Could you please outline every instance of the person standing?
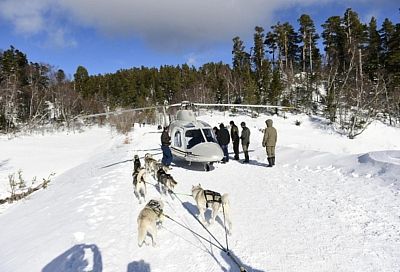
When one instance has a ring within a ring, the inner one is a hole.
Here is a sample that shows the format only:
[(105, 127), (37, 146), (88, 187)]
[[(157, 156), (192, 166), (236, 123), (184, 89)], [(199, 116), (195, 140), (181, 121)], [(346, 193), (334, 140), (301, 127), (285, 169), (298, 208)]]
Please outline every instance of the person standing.
[(222, 149), (224, 154), (223, 163), (227, 162), (229, 161), (228, 146), (228, 145), (230, 141), (230, 137), (229, 132), (226, 128), (222, 122), (219, 126), (220, 128), (218, 135), (219, 136), (218, 139), (220, 145)]
[(269, 119), (265, 121), (265, 122), (267, 126), (264, 130), (264, 134), (263, 139), (262, 146), (266, 148), (267, 158), (269, 163), (268, 167), (271, 167), (275, 165), (275, 148), (277, 140), (277, 132), (275, 128), (273, 126), (273, 120)]
[(218, 140), (219, 136), (219, 130), (216, 126), (212, 128), (214, 129), (213, 130), (215, 137), (216, 142), (219, 144), (219, 138)]
[(239, 160), (239, 133), (238, 128), (234, 123), (234, 121), (230, 121), (231, 131), (231, 137), (233, 145), (233, 150), (235, 155), (234, 156), (234, 160)]
[(162, 164), (168, 167), (169, 167), (173, 159), (171, 151), (169, 145), (170, 147), (171, 142), (171, 138), (168, 133), (168, 126), (165, 126), (161, 135), (161, 147), (163, 155), (162, 160)]
[(243, 163), (249, 163), (249, 158), (248, 149), (250, 141), (250, 131), (248, 127), (247, 129), (245, 122), (241, 122), (241, 124), (242, 130), (240, 139), (242, 140), (242, 147), (245, 157), (245, 161), (244, 159)]

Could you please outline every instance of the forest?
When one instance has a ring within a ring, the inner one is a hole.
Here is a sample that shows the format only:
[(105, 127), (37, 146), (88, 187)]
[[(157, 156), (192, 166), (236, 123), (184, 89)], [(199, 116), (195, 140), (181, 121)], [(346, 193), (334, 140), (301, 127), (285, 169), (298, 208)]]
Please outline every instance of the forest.
[(0, 133), (10, 133), (45, 125), (69, 126), (77, 115), (98, 113), (112, 110), (175, 103), (187, 100), (194, 102), (275, 105), (293, 107), (294, 111), (323, 116), (352, 138), (356, 137), (374, 120), (378, 119), (392, 126), (398, 126), (400, 122), (400, 23), (385, 19), (380, 25), (373, 16), (369, 22), (362, 22), (358, 13), (348, 8), (342, 16), (330, 16), (321, 26), (323, 30), (319, 34), (312, 18), (306, 14), (300, 15), (296, 27), (287, 22), (279, 22), (267, 29), (255, 25), (252, 43), (248, 45), (238, 36), (232, 38), (232, 64), (210, 62), (197, 67), (184, 64), (176, 66), (163, 65), (158, 68), (138, 67), (118, 70), (114, 73), (93, 75), (83, 66), (78, 66), (72, 78), (67, 78), (64, 71), (49, 64), (30, 62), (25, 53), (12, 46), (0, 51)]

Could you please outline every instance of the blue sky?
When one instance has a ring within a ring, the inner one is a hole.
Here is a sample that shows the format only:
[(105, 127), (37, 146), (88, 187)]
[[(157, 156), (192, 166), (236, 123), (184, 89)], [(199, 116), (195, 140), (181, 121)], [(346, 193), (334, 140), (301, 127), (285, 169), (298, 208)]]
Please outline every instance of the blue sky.
[(162, 65), (176, 65), (184, 63), (197, 66), (212, 61), (222, 61), (231, 65), (232, 37), (239, 36), (245, 41), (247, 49), (252, 46), (252, 36), (256, 25), (262, 26), (266, 30), (278, 21), (289, 21), (298, 29), (296, 20), (303, 13), (310, 14), (318, 28), (329, 16), (338, 15), (342, 16), (346, 8), (350, 7), (359, 13), (361, 19), (366, 22), (373, 16), (377, 17), (379, 25), (386, 16), (394, 22), (400, 22), (400, 4), (393, 0), (271, 0), (113, 0), (0, 0), (0, 49), (6, 50), (11, 45), (27, 54), (29, 60), (33, 62), (43, 62), (64, 70), (71, 77), (79, 65), (85, 66), (90, 74), (113, 73), (119, 69), (144, 66), (155, 67)]

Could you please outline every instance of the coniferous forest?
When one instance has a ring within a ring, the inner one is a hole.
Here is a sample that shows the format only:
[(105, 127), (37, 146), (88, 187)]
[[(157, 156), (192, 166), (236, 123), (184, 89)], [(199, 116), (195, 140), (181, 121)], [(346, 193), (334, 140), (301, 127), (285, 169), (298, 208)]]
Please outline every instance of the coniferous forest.
[(0, 131), (7, 133), (17, 131), (23, 127), (31, 127), (52, 123), (68, 125), (76, 115), (103, 112), (109, 110), (176, 103), (187, 100), (195, 102), (278, 105), (294, 107), (296, 111), (323, 116), (345, 131), (351, 139), (361, 133), (371, 121), (378, 119), (390, 125), (398, 126), (400, 122), (400, 23), (385, 19), (380, 25), (373, 16), (369, 22), (361, 22), (359, 14), (348, 8), (342, 16), (330, 16), (322, 25), (321, 33), (317, 32), (313, 19), (307, 14), (300, 15), (295, 26), (287, 22), (279, 22), (267, 29), (255, 25), (252, 44), (247, 44), (239, 37), (232, 37), (232, 63), (207, 63), (199, 67), (185, 65), (173, 66), (165, 65), (158, 68), (136, 67), (108, 74), (90, 75), (85, 67), (79, 66), (71, 79), (66, 77), (64, 71), (47, 64), (30, 62), (27, 55), (12, 46), (0, 52)]

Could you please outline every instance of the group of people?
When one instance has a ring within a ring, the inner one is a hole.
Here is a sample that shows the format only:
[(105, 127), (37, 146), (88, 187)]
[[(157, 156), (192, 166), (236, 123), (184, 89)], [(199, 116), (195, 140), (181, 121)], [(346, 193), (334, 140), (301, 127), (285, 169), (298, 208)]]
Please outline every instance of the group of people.
[(214, 134), (216, 135), (217, 141), (221, 147), (223, 151), (224, 155), (222, 162), (225, 163), (229, 161), (228, 146), (232, 139), (234, 154), (234, 159), (239, 161), (239, 143), (241, 139), (243, 152), (245, 156), (243, 163), (248, 163), (249, 161), (248, 149), (250, 142), (250, 130), (246, 126), (245, 122), (241, 122), (242, 131), (239, 137), (239, 128), (235, 125), (234, 121), (230, 121), (230, 125), (231, 129), (230, 133), (223, 123), (219, 124), (219, 129), (216, 127), (213, 128)]
[[(214, 126), (213, 130), (217, 140), (223, 151), (224, 156), (221, 162), (225, 163), (229, 161), (228, 145), (232, 139), (234, 155), (234, 160), (239, 160), (239, 144), (241, 140), (241, 144), (245, 159), (241, 162), (245, 163), (249, 163), (250, 130), (243, 121), (240, 125), (242, 129), (239, 137), (239, 130), (234, 121), (230, 121), (230, 133), (223, 123), (219, 124), (219, 128)], [(277, 140), (277, 132), (273, 125), (273, 121), (269, 119), (265, 121), (266, 127), (264, 130), (264, 134), (262, 144), (266, 149), (268, 163), (268, 167), (271, 167), (275, 165), (275, 148)], [(161, 137), (161, 148), (163, 153), (162, 164), (169, 167), (172, 161), (172, 154), (169, 147), (171, 143), (171, 138), (168, 133), (168, 127), (164, 127)]]
[[(250, 133), (250, 129), (247, 127), (245, 122), (241, 122), (240, 127), (241, 125), (242, 131), (239, 137), (239, 128), (235, 125), (234, 121), (230, 121), (230, 137), (227, 129), (222, 122), (219, 126), (219, 130), (216, 126), (213, 129), (219, 143), (223, 151), (224, 155), (222, 162), (225, 163), (229, 161), (228, 148), (231, 139), (232, 140), (234, 155), (234, 160), (239, 160), (239, 144), (241, 140), (242, 148), (245, 158), (242, 163), (249, 163), (249, 155)], [(275, 163), (275, 148), (277, 140), (277, 132), (273, 125), (273, 121), (269, 118), (266, 122), (266, 127), (264, 130), (264, 134), (262, 144), (266, 149), (268, 163), (268, 167), (272, 167)]]

